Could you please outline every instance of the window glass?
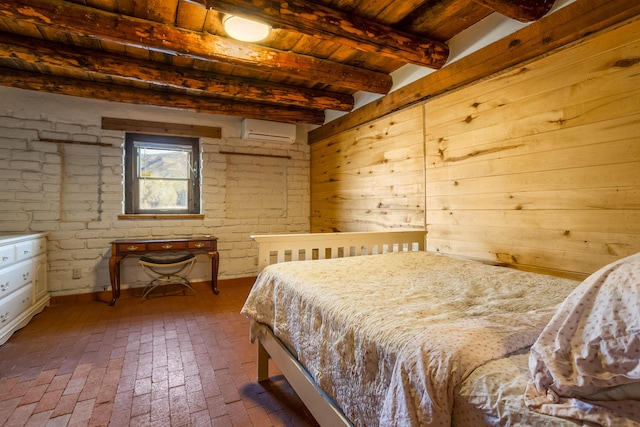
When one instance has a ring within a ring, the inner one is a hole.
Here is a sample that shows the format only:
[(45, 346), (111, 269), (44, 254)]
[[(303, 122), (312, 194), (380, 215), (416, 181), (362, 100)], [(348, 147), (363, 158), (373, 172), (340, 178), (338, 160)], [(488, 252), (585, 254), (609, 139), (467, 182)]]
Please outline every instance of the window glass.
[(197, 139), (147, 135), (127, 134), (125, 152), (126, 169), (125, 174), (125, 213), (199, 213), (199, 144)]

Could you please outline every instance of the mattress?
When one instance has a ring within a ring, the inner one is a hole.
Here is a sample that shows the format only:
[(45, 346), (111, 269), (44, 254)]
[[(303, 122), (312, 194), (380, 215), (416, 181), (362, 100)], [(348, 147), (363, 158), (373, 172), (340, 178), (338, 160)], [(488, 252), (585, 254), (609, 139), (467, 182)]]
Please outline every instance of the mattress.
[(577, 286), (576, 281), (455, 259), (424, 252), (410, 252), (325, 260), (292, 262), (271, 265), (261, 272), (241, 312), (252, 320), (252, 337), (259, 335), (264, 328), (270, 328), (304, 366), (315, 381), (341, 408), (347, 417), (357, 426), (392, 425), (448, 425), (452, 419), (455, 392), (474, 370), (486, 364), (531, 346), (556, 310), (556, 306)]

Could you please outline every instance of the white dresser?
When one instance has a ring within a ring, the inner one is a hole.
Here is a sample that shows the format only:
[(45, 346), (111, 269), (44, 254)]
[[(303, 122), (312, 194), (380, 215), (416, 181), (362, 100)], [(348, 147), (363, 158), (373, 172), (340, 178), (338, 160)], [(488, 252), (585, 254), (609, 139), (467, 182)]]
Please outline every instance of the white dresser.
[(14, 332), (23, 327), (31, 320), (34, 315), (40, 312), (49, 305), (50, 297), (47, 290), (47, 265), (46, 256), (47, 242), (45, 234), (30, 234), (26, 235), (0, 236), (0, 345), (4, 344)]

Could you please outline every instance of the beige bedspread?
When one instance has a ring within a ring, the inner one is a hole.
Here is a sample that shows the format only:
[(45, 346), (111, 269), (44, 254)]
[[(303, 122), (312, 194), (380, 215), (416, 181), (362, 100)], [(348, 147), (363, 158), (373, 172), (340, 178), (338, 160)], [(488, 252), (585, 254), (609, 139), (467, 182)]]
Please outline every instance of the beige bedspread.
[(593, 426), (588, 423), (578, 423), (567, 419), (544, 414), (531, 410), (527, 407), (523, 398), (523, 392), (531, 378), (528, 364), (529, 352), (527, 348), (506, 357), (500, 358), (486, 363), (476, 369), (465, 379), (457, 390), (453, 407), (452, 426), (487, 426), (534, 427), (580, 427)]
[(383, 425), (447, 425), (451, 412), (453, 388), (477, 365), (532, 344), (559, 304), (576, 285), (575, 281), (457, 260), (424, 252), (412, 252), (327, 260), (293, 262), (269, 266), (259, 276), (242, 310), (256, 324), (268, 325), (299, 359), (322, 389), (338, 403), (346, 415), (355, 425), (368, 426)]

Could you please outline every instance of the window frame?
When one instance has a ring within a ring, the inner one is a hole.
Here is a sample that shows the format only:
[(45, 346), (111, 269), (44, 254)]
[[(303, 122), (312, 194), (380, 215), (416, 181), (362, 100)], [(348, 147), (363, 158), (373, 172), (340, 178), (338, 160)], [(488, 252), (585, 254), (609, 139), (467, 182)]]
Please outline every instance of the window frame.
[[(184, 215), (201, 214), (201, 161), (200, 142), (199, 138), (172, 136), (152, 134), (127, 133), (125, 135), (124, 166), (124, 192), (125, 204), (124, 209), (125, 215)], [(145, 142), (153, 144), (191, 146), (190, 166), (192, 173), (189, 174), (188, 195), (188, 204), (187, 209), (182, 210), (150, 209), (140, 209), (139, 202), (139, 179), (137, 175), (137, 162), (138, 158), (135, 147), (135, 142)]]

